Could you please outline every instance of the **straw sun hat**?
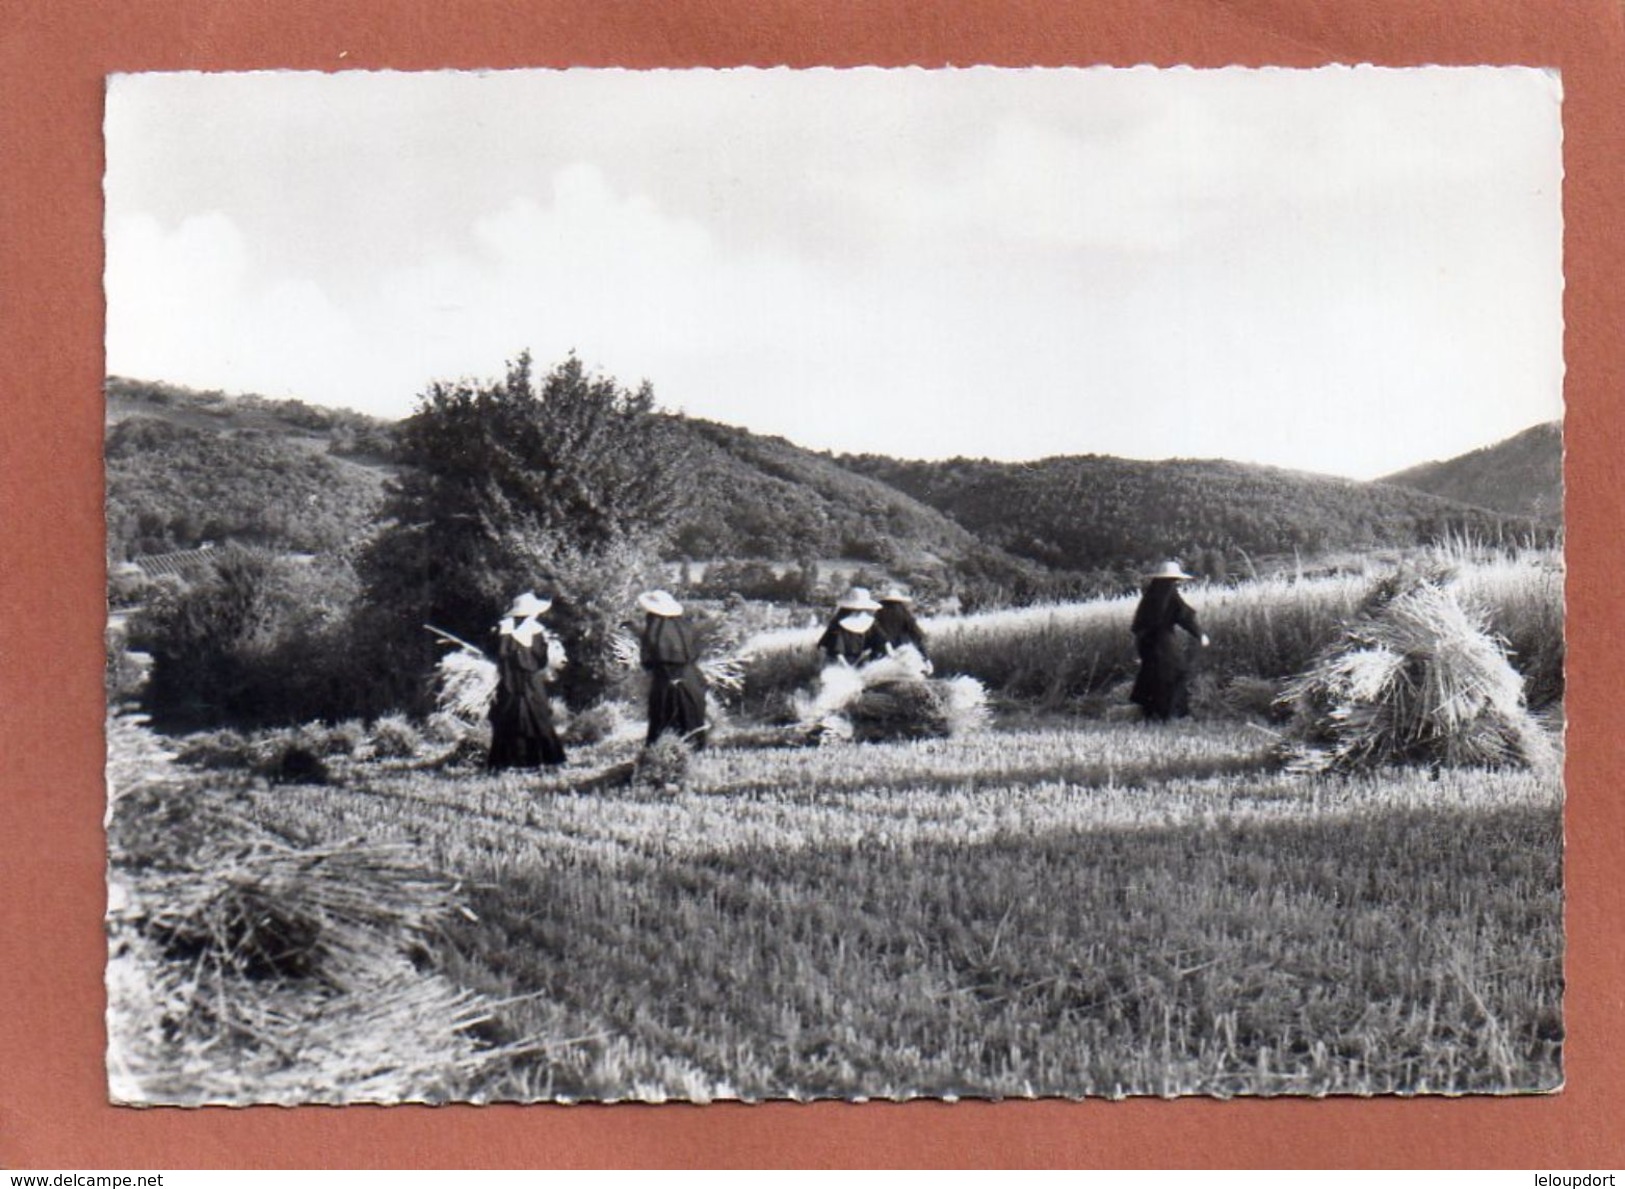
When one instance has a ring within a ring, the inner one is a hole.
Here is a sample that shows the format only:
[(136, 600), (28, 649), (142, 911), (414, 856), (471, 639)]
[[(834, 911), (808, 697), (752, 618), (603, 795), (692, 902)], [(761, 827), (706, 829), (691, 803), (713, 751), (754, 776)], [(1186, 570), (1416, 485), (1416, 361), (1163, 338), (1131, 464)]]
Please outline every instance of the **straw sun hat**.
[(670, 593), (663, 590), (653, 590), (639, 595), (636, 601), (639, 607), (648, 613), (663, 617), (675, 617), (682, 614), (683, 608)]
[(538, 596), (533, 592), (527, 591), (517, 597), (505, 613), (506, 617), (524, 618), (545, 613), (552, 606), (552, 599)]
[(1188, 580), (1195, 577), (1185, 572), (1177, 561), (1171, 559), (1164, 561), (1160, 566), (1144, 575), (1148, 580), (1165, 579)]
[(891, 602), (897, 602), (908, 603), (913, 601), (910, 595), (901, 585), (892, 584), (878, 597), (882, 603)]
[(867, 588), (857, 586), (853, 586), (842, 595), (837, 605), (838, 609), (843, 610), (872, 612), (880, 609), (880, 604), (874, 600)]

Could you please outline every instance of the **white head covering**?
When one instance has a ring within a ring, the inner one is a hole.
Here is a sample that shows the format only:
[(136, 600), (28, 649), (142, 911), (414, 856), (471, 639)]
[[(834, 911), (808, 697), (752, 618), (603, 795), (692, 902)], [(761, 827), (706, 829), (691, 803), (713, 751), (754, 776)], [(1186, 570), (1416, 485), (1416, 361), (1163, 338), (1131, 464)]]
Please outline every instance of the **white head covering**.
[(836, 607), (841, 610), (864, 611), (870, 612), (880, 609), (880, 604), (873, 599), (868, 589), (860, 586), (852, 586), (841, 597)]
[(663, 617), (675, 617), (683, 614), (683, 608), (670, 593), (663, 590), (656, 590), (641, 593), (636, 600), (639, 607), (648, 613)]
[(505, 613), (507, 617), (524, 618), (545, 613), (552, 605), (552, 599), (538, 596), (533, 592), (526, 591), (517, 597)]
[(1187, 580), (1194, 577), (1183, 571), (1178, 561), (1170, 559), (1165, 561), (1156, 569), (1144, 575), (1148, 579), (1168, 579)]
[(867, 633), (875, 622), (873, 615), (866, 612), (859, 612), (844, 616), (838, 622), (842, 628), (860, 635)]

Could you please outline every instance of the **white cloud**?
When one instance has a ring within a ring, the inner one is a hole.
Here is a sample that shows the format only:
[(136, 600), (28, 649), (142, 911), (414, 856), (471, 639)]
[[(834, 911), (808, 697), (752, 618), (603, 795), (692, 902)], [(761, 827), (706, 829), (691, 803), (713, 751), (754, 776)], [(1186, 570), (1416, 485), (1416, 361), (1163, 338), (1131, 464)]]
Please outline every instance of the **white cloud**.
[(110, 220), (107, 235), (106, 287), (108, 296), (107, 356), (110, 373), (166, 380), (201, 387), (279, 395), (332, 395), (328, 379), (354, 347), (347, 316), (330, 302), (320, 287), (309, 279), (258, 280), (249, 246), (232, 220), (216, 211), (186, 219), (168, 233), (149, 215), (129, 215)]

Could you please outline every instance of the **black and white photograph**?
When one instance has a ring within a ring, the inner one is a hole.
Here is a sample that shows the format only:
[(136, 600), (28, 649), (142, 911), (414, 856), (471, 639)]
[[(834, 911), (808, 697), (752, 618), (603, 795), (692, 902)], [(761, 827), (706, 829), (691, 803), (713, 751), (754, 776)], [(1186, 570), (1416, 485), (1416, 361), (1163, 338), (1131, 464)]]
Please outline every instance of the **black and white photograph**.
[(1536, 67), (608, 69), (116, 74), (106, 80), (107, 1098), (128, 1106), (1551, 1094), (1564, 1086), (1563, 85)]

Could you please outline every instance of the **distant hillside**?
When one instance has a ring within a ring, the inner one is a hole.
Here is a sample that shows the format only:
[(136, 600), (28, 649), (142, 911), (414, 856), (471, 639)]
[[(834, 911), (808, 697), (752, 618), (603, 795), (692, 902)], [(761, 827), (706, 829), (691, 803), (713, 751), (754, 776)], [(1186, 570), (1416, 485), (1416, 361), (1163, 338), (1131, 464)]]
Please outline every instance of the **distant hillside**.
[[(332, 547), (363, 535), (378, 508), (383, 485), (395, 472), (392, 423), (344, 410), (113, 378), (107, 384), (109, 534), (115, 556), (151, 553), (233, 540), (301, 551)], [(930, 573), (945, 568), (1020, 588), (1040, 577), (1038, 566), (1009, 557), (935, 510), (873, 478), (848, 471), (826, 456), (739, 428), (672, 415), (669, 420), (693, 458), (692, 504), (678, 529), (671, 553), (699, 560), (845, 558), (874, 562), (904, 572)]]
[(961, 459), (940, 462), (906, 462), (878, 456), (847, 456), (839, 460), (936, 507), (991, 544), (1048, 566), (1084, 570), (1173, 556), (1210, 569), (1234, 565), (1243, 554), (1251, 558), (1423, 543), (1450, 531), (1492, 537), (1505, 530), (1530, 527), (1486, 511), (1406, 489), (1224, 461), (1140, 461), (1101, 456), (1056, 457), (1024, 464)]
[(1382, 482), (1421, 491), (1509, 515), (1526, 517), (1552, 526), (1562, 521), (1562, 435), (1559, 421), (1538, 425), (1493, 445), (1444, 461), (1430, 462), (1384, 477)]
[[(1369, 484), (1220, 461), (1147, 462), (1095, 456), (1053, 458), (1022, 464), (969, 460), (911, 462), (876, 456), (831, 456), (731, 426), (670, 415), (670, 423), (692, 458), (691, 507), (679, 525), (670, 553), (699, 560), (849, 558), (872, 562), (898, 573), (941, 576), (961, 591), (995, 599), (1051, 598), (1118, 582), (1140, 565), (1169, 554), (1212, 573), (1271, 558), (1422, 543), (1447, 533), (1530, 533), (1535, 524), (1390, 483)], [(356, 413), (249, 396), (237, 397), (114, 378), (108, 382), (107, 480), (110, 554), (121, 557), (238, 541), (298, 552), (337, 548), (360, 540), (374, 524), (386, 482), (395, 474), (393, 424)]]
[(195, 392), (183, 388), (112, 378), (107, 384), (106, 495), (109, 556), (119, 558), (193, 548), (205, 542), (255, 544), (286, 551), (311, 552), (341, 547), (365, 533), (379, 503), (388, 470), (378, 461), (390, 449), (388, 424), (347, 411), (319, 409), (296, 402)]
[(132, 417), (147, 417), (214, 433), (232, 433), (246, 430), (275, 435), (306, 449), (364, 461), (385, 462), (392, 453), (394, 423), (350, 410), (311, 405), (295, 399), (273, 399), (251, 394), (231, 395), (216, 391), (199, 391), (181, 386), (116, 377), (109, 377), (105, 385), (106, 423), (111, 426)]

